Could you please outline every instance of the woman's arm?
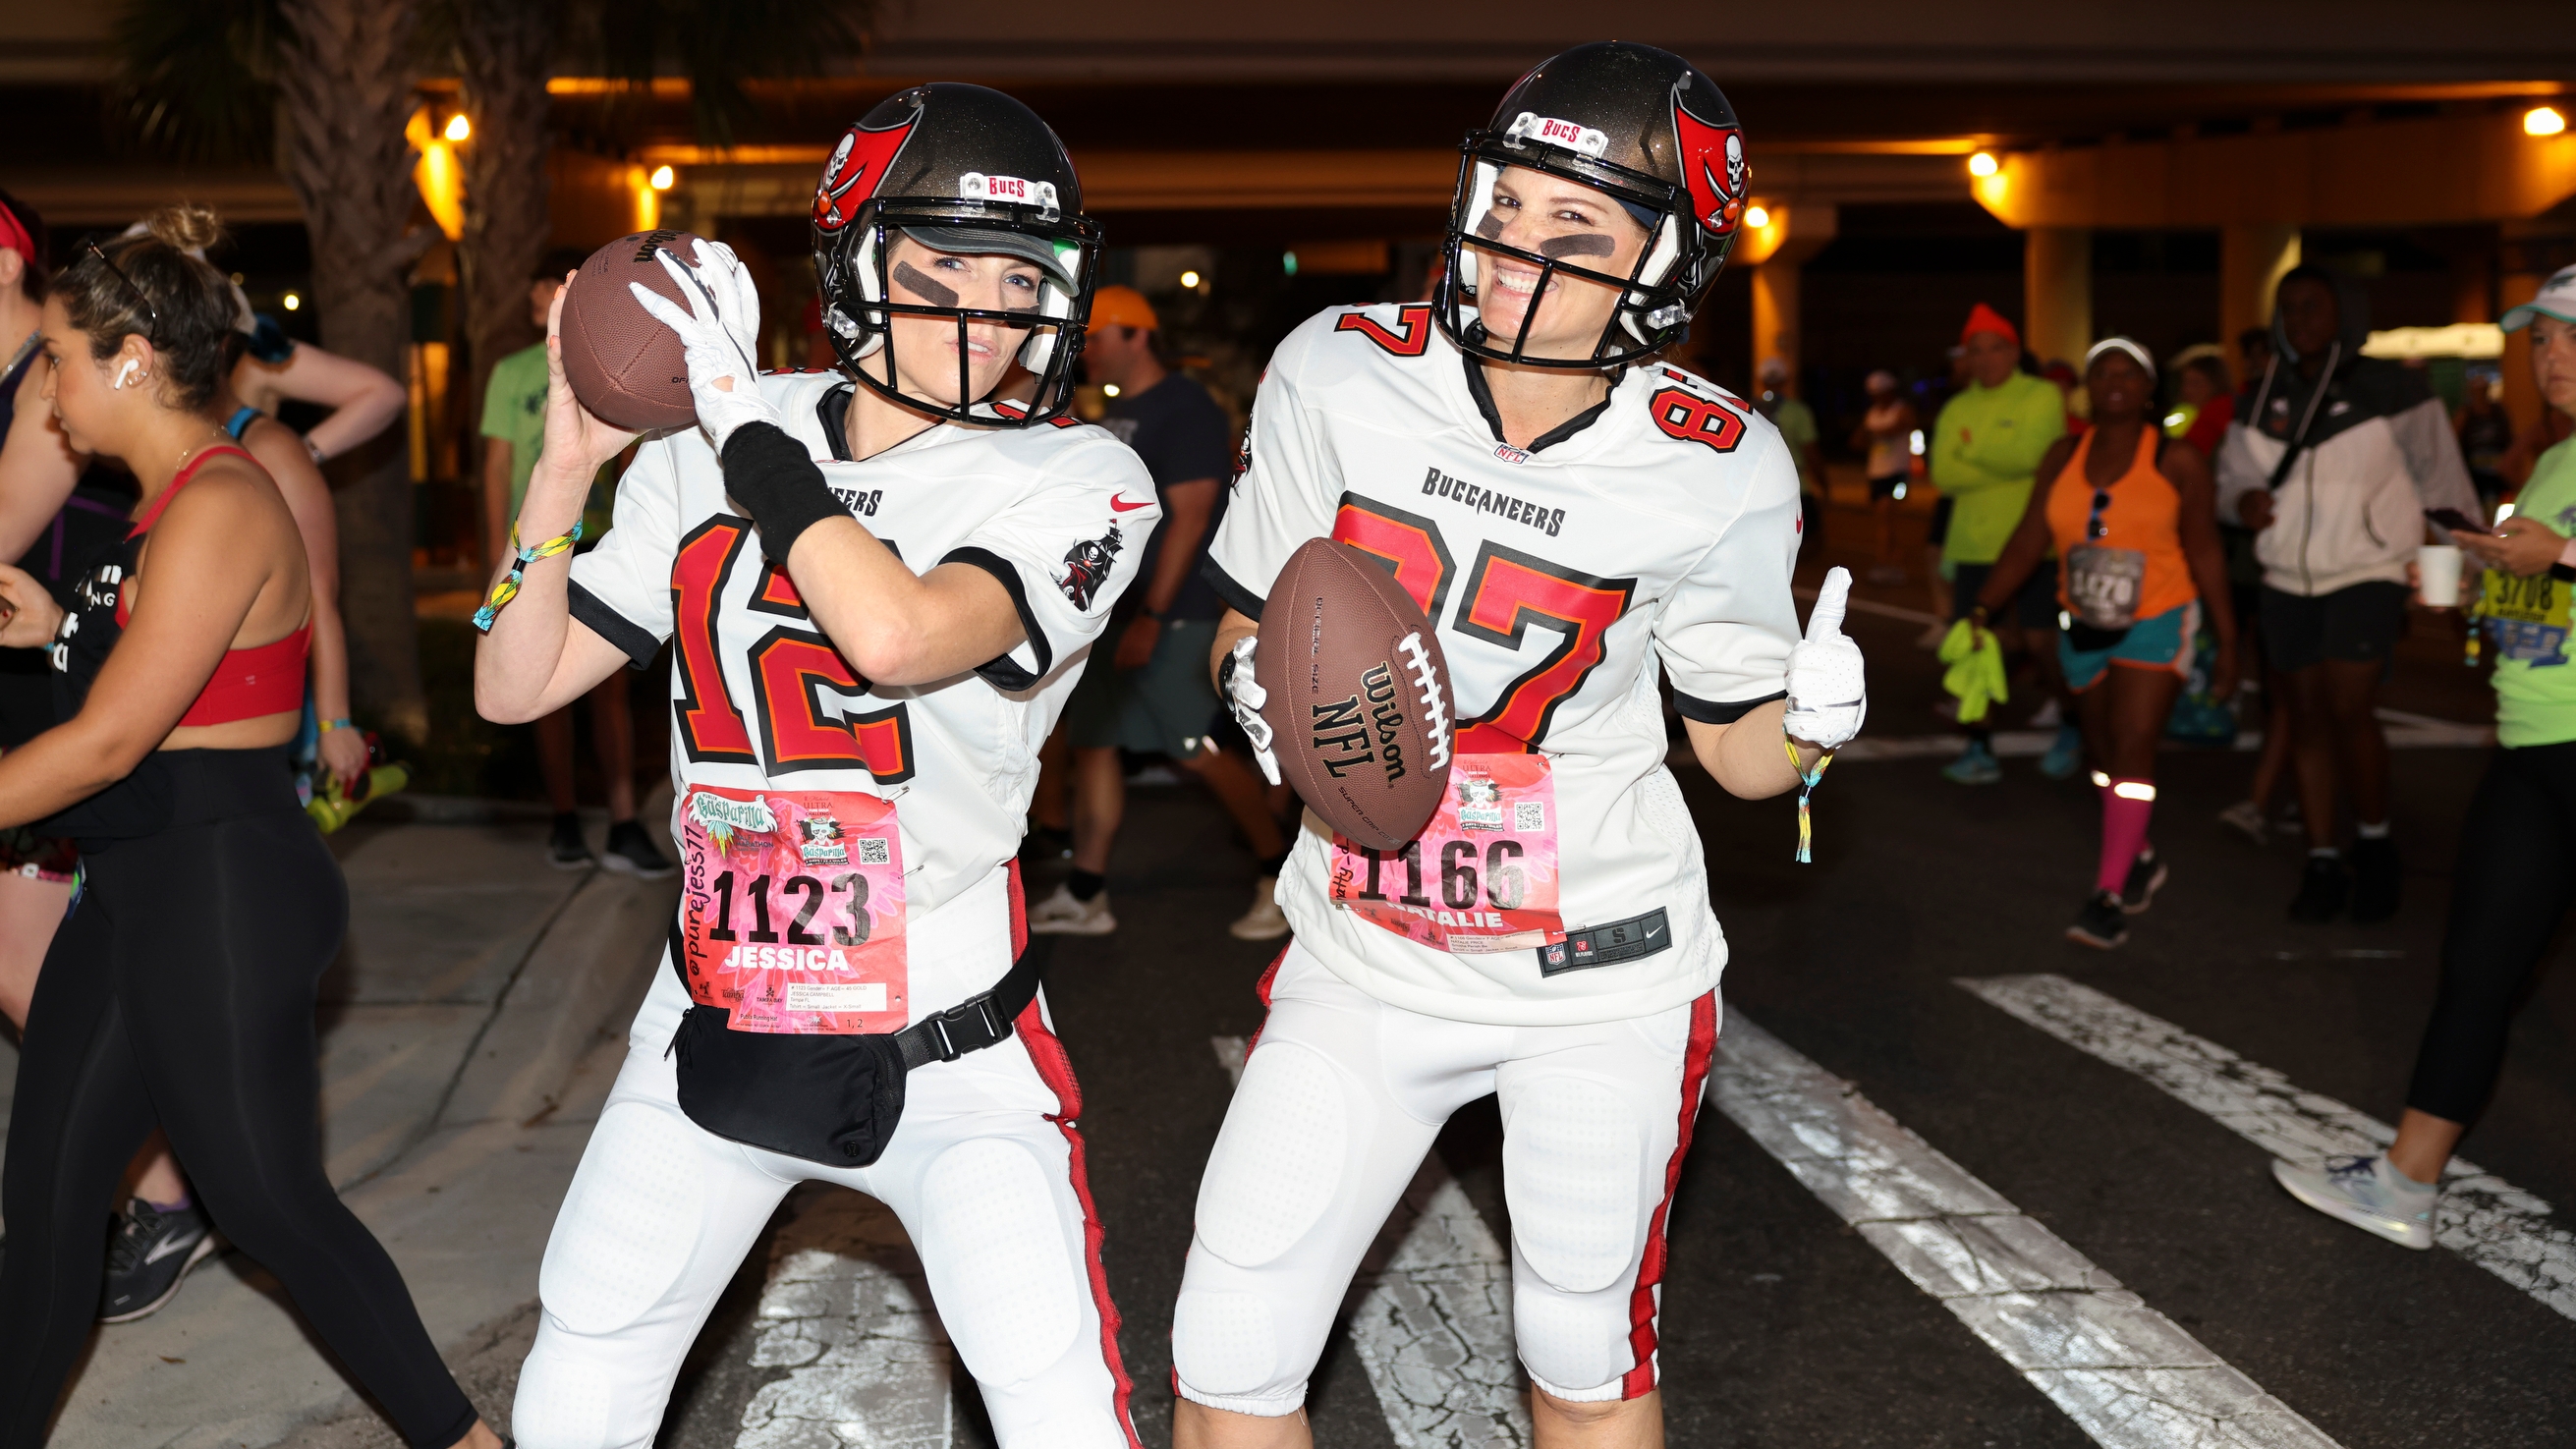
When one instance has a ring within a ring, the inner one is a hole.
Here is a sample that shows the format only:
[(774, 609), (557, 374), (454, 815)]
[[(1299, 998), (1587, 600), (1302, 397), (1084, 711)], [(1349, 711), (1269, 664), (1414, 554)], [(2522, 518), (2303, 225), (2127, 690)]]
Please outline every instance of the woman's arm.
[(2178, 530), (2190, 575), (2217, 640), (2216, 676), (2210, 681), (2211, 697), (2222, 700), (2233, 694), (2238, 682), (2236, 666), (2237, 628), (2223, 550), (2216, 519), (2216, 485), (2207, 461), (2198, 450), (2183, 442), (2168, 444), (2160, 469), (2176, 485), (2180, 494)]
[(402, 383), (374, 367), (300, 342), (282, 367), (267, 370), (266, 389), (276, 397), (289, 398), (330, 408), (332, 412), (306, 435), (306, 441), (321, 460), (342, 455), (374, 438), (402, 413), (409, 399)]
[[(1748, 800), (1771, 798), (1798, 786), (1802, 778), (1790, 768), (1788, 751), (1783, 749), (1786, 700), (1772, 700), (1723, 725), (1687, 719), (1683, 720), (1695, 756), (1712, 777), (1733, 795)], [(1807, 745), (1796, 745), (1800, 769), (1812, 769), (1823, 752)]]
[(8, 433), (0, 442), (0, 559), (13, 560), (23, 556), (63, 507), (77, 483), (85, 460), (70, 448), (42, 395), (48, 363), (41, 354), (33, 359), (20, 384)]
[(305, 611), (308, 592), (290, 523), (280, 516), (266, 484), (241, 468), (210, 464), (164, 514), (152, 533), (148, 583), (139, 588), (131, 618), (75, 717), (0, 758), (0, 826), (20, 825), (53, 813), (123, 778), (167, 740), (230, 649), (246, 634), (254, 645), (289, 633)]
[(2015, 596), (2045, 556), (2050, 541), (2046, 502), (2058, 477), (2071, 457), (2074, 441), (2061, 436), (2041, 460), (2020, 520), (1982, 587), (1975, 605), (1990, 614), (2000, 609)]
[(1001, 581), (981, 567), (960, 563), (944, 564), (918, 576), (853, 518), (843, 516), (821, 520), (798, 535), (790, 550), (788, 569), (812, 617), (857, 672), (872, 682), (897, 686), (926, 683), (955, 676), (1002, 656), (1026, 641), (1026, 629)]
[[(260, 419), (247, 430), (244, 441), (255, 458), (268, 470), (294, 519), (306, 556), (312, 599), (310, 677), (316, 715), (325, 722), (346, 720), (350, 714), (345, 628), (339, 609), (336, 516), (328, 484), (293, 430), (272, 420)], [(365, 741), (352, 729), (336, 728), (324, 730), (318, 749), (323, 764), (343, 782), (354, 780), (367, 766)]]

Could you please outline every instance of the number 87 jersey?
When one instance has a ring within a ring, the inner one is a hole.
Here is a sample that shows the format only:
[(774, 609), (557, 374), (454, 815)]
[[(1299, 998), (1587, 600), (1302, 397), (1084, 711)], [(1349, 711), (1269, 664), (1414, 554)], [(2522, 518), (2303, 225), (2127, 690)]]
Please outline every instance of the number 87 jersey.
[[(1383, 565), (1435, 623), (1452, 674), (1457, 756), (1538, 755), (1552, 772), (1560, 941), (1473, 954), (1416, 940), (1332, 899), (1333, 845), (1311, 816), (1276, 893), (1299, 941), (1348, 981), (1389, 1004), (1439, 1017), (1504, 1025), (1580, 1024), (1656, 1013), (1712, 990), (1726, 961), (1695, 828), (1670, 770), (1655, 667), (1658, 659), (1686, 718), (1725, 724), (1784, 693), (1788, 652), (1799, 636), (1790, 578), (1799, 543), (1800, 505), (1794, 464), (1776, 430), (1743, 401), (1680, 369), (1650, 363), (1619, 373), (1606, 400), (1519, 449), (1504, 442), (1482, 368), (1441, 336), (1426, 305), (1327, 310), (1284, 340), (1261, 383), (1234, 497), (1211, 547), (1207, 577), (1237, 610), (1255, 618), (1287, 557), (1307, 539), (1330, 535)], [(1489, 909), (1467, 873), (1448, 881), (1430, 855), (1384, 861), (1380, 874), (1424, 916)]]
[[(1017, 608), (1027, 639), (1007, 654), (947, 680), (900, 688), (860, 678), (810, 617), (789, 573), (766, 559), (752, 523), (729, 502), (718, 457), (695, 428), (645, 442), (619, 484), (612, 531), (573, 564), (569, 612), (643, 668), (671, 643), (671, 765), (678, 805), (694, 787), (723, 792), (859, 792), (892, 804), (899, 835), (914, 1020), (988, 988), (1011, 964), (1003, 868), (1017, 850), (1043, 744), (1160, 515), (1151, 479), (1134, 453), (1105, 430), (1076, 423), (1008, 430), (944, 423), (863, 461), (849, 461), (842, 425), (852, 385), (831, 374), (765, 375), (759, 384), (851, 515), (917, 573), (958, 562), (991, 572)], [(674, 987), (671, 1013), (687, 1005)]]

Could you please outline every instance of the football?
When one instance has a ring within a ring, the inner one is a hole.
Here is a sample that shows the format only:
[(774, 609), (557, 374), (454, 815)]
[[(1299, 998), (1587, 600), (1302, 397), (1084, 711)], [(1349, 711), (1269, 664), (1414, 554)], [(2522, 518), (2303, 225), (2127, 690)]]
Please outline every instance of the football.
[(645, 432), (691, 426), (696, 420), (680, 338), (643, 309), (628, 287), (636, 281), (668, 299), (683, 300), (682, 288), (656, 258), (667, 247), (683, 262), (695, 262), (697, 237), (685, 232), (658, 230), (625, 236), (597, 250), (579, 267), (564, 299), (560, 330), (565, 376), (578, 401), (597, 418), (623, 430)]
[(1271, 726), (1282, 777), (1331, 828), (1357, 845), (1394, 851), (1413, 839), (1433, 817), (1448, 784), (1454, 716), (1447, 668), (1432, 624), (1387, 570), (1357, 549), (1320, 537), (1293, 553), (1268, 594), (1254, 656), (1255, 680), (1267, 694), (1262, 717)]

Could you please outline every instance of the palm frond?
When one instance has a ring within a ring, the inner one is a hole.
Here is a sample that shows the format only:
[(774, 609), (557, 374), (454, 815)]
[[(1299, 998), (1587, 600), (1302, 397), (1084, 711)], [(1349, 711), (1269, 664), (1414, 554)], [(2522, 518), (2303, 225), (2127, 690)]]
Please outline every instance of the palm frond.
[(277, 95), (271, 63), (288, 28), (276, 0), (135, 0), (117, 16), (112, 34), (117, 63), (113, 110), (133, 140), (183, 159), (205, 161), (259, 161), (273, 157)]
[(595, 38), (604, 73), (639, 92), (658, 75), (680, 74), (690, 82), (693, 127), (701, 144), (731, 146), (743, 131), (757, 126), (759, 116), (745, 89), (747, 79), (809, 76), (862, 53), (877, 10), (876, 0), (645, 0), (619, 6), (613, 20), (595, 12), (581, 29)]

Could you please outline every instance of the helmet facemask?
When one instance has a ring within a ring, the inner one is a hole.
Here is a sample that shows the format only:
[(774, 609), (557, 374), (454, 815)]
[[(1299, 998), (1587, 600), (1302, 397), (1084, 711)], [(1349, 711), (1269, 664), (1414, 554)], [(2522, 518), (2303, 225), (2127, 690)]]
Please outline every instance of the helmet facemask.
[[(1692, 309), (1714, 275), (1723, 253), (1713, 255), (1694, 216), (1689, 189), (1599, 158), (1607, 143), (1599, 131), (1581, 131), (1556, 141), (1539, 139), (1540, 129), (1573, 129), (1524, 113), (1507, 130), (1474, 132), (1465, 141), (1445, 247), (1446, 265), (1433, 309), (1443, 331), (1460, 349), (1487, 359), (1539, 367), (1598, 371), (1639, 361), (1686, 337)], [(1559, 178), (1599, 192), (1647, 228), (1647, 241), (1625, 275), (1596, 270), (1564, 257), (1513, 247), (1476, 232), (1493, 207), (1496, 185), (1507, 168), (1519, 168)], [(1552, 282), (1561, 276), (1596, 284), (1618, 294), (1612, 313), (1586, 358), (1529, 355), (1529, 336)], [(1482, 255), (1508, 258), (1538, 270), (1531, 301), (1512, 337), (1499, 340), (1489, 332), (1476, 307)]]
[[(898, 404), (952, 420), (990, 426), (1023, 427), (1051, 421), (1070, 411), (1101, 248), (1099, 227), (1086, 217), (1061, 211), (1052, 184), (1032, 183), (1025, 202), (980, 195), (987, 178), (968, 172), (961, 197), (892, 197), (867, 200), (849, 224), (816, 250), (825, 329), (845, 370), (863, 385)], [(1041, 279), (1035, 307), (984, 308), (893, 300), (890, 255), (896, 237), (905, 236), (942, 253), (1001, 255), (1035, 263)], [(895, 315), (946, 319), (957, 330), (957, 401), (946, 403), (905, 387), (890, 340)], [(1034, 393), (1025, 403), (996, 396), (1011, 381), (1009, 371), (979, 395), (969, 361), (969, 324), (996, 324), (1025, 333), (1012, 360), (1037, 380)], [(862, 361), (884, 352), (883, 378)]]

